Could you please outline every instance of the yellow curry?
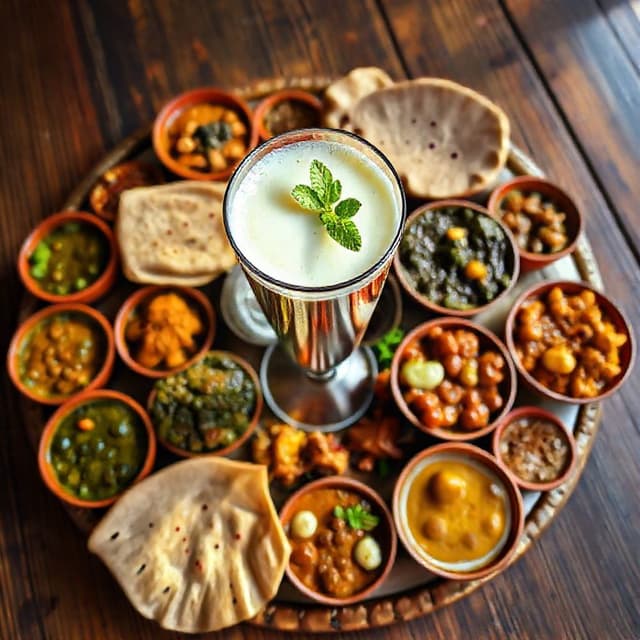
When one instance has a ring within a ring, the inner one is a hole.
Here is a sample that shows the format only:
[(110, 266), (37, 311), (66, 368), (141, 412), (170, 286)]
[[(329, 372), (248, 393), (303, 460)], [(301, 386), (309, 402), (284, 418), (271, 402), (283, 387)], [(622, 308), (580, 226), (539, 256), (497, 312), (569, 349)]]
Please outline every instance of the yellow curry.
[(442, 564), (469, 563), (458, 568), (462, 570), (471, 570), (486, 564), (495, 556), (504, 540), (508, 516), (507, 498), (503, 487), (492, 477), (473, 464), (458, 460), (442, 459), (430, 464), (420, 471), (414, 479), (407, 495), (407, 521), (414, 540), (429, 557)]

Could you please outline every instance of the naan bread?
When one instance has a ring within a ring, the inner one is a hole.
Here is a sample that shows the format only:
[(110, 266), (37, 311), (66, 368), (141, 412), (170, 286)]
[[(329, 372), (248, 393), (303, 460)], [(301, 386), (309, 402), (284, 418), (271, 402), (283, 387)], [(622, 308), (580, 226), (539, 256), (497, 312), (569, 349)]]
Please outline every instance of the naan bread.
[(363, 67), (354, 69), (345, 76), (328, 86), (324, 95), (325, 110), (323, 115), (324, 125), (331, 128), (344, 128), (350, 124), (350, 112), (354, 105), (363, 97), (382, 88), (392, 85), (393, 81), (386, 72), (376, 67)]
[(266, 467), (217, 457), (201, 457), (171, 465), (132, 487), (111, 509), (92, 533), (88, 543), (89, 549), (100, 557), (121, 585), (132, 604), (143, 616), (157, 621), (163, 628), (190, 633), (206, 632), (230, 626), (254, 616), (275, 596), (289, 558), (290, 548), (269, 494)]
[(234, 265), (235, 257), (225, 233), (222, 217), (222, 202), (226, 184), (194, 181), (180, 181), (171, 184), (127, 190), (121, 194), (116, 229), (124, 272), (127, 278), (135, 282), (165, 285), (199, 286), (206, 284)]
[(349, 128), (365, 138), (386, 154), (402, 178), (408, 193), (416, 197), (437, 199), (467, 196), (483, 189), (492, 183), (505, 163), (508, 152), (510, 128), (508, 118), (502, 110), (485, 97), (472, 90), (447, 80), (434, 78), (426, 78), (398, 83), (365, 96), (352, 108)]

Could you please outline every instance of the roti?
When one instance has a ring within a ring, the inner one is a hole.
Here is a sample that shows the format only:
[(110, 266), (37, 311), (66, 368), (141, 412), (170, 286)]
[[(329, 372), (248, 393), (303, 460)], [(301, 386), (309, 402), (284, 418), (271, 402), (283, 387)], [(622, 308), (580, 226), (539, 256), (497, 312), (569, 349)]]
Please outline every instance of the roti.
[(508, 154), (510, 128), (508, 119), (504, 112), (487, 98), (468, 88), (447, 80), (435, 78), (423, 78), (394, 84), (369, 94), (360, 99), (350, 111), (350, 129), (365, 138), (387, 155), (401, 177), (409, 195), (424, 198), (439, 199), (468, 196), (487, 187), (493, 182), (504, 165)]
[(325, 110), (323, 115), (324, 125), (331, 128), (345, 128), (349, 126), (351, 110), (360, 99), (369, 94), (382, 88), (392, 85), (393, 81), (385, 71), (376, 67), (356, 68), (340, 79), (328, 86), (324, 95)]
[(230, 626), (253, 617), (275, 596), (289, 558), (290, 548), (269, 493), (266, 467), (212, 456), (206, 456), (173, 464), (132, 487), (111, 509), (94, 530), (88, 544), (90, 550), (101, 558), (120, 584), (134, 607), (145, 617), (157, 621), (163, 628), (190, 633), (206, 632)]
[(116, 235), (120, 248), (123, 270), (127, 278), (135, 282), (164, 285), (200, 286), (206, 284), (235, 265), (235, 256), (226, 236), (222, 218), (222, 203), (226, 184), (195, 181), (181, 181), (170, 184), (126, 190), (121, 195), (116, 226)]

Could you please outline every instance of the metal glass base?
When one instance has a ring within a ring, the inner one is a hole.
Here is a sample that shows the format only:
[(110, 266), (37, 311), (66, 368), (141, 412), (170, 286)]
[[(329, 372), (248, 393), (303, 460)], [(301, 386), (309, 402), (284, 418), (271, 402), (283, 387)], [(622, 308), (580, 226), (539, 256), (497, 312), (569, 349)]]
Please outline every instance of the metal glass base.
[(277, 345), (272, 345), (265, 351), (260, 370), (260, 379), (266, 403), (278, 418), (295, 427), (308, 431), (330, 432), (340, 430), (354, 423), (364, 415), (373, 397), (373, 387), (378, 368), (372, 351), (367, 347), (361, 347), (326, 375), (318, 376), (311, 375), (299, 366)]

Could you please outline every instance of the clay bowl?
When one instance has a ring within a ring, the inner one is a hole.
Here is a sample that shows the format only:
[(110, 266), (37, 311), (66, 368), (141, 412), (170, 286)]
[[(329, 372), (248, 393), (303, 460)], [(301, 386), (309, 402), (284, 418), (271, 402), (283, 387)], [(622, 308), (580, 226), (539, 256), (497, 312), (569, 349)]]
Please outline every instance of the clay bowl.
[[(517, 380), (516, 371), (507, 348), (497, 336), (483, 326), (461, 318), (438, 318), (417, 326), (414, 330), (407, 334), (395, 353), (391, 364), (390, 381), (392, 393), (397, 406), (411, 424), (425, 433), (443, 440), (456, 441), (468, 441), (480, 438), (491, 432), (509, 411), (515, 399), (517, 387)], [(474, 431), (455, 431), (444, 428), (438, 428), (430, 429), (424, 425), (412, 411), (404, 399), (399, 379), (399, 375), (403, 352), (409, 343), (426, 335), (434, 327), (441, 327), (445, 330), (458, 329), (470, 330), (478, 336), (481, 352), (489, 348), (500, 353), (505, 362), (504, 379), (499, 385), (499, 389), (504, 402), (503, 406), (499, 412), (487, 426)]]
[(152, 130), (152, 142), (155, 153), (165, 167), (173, 173), (184, 178), (194, 180), (226, 180), (234, 170), (238, 163), (233, 164), (221, 171), (215, 172), (203, 172), (183, 166), (174, 159), (170, 153), (169, 129), (176, 118), (187, 108), (203, 103), (218, 104), (233, 109), (239, 113), (247, 126), (248, 134), (247, 154), (258, 143), (258, 133), (253, 124), (252, 113), (250, 108), (244, 100), (234, 94), (215, 88), (202, 88), (189, 91), (179, 95), (164, 106), (155, 119)]
[[(193, 288), (173, 286), (148, 286), (137, 290), (127, 298), (119, 310), (114, 323), (115, 342), (118, 353), (121, 358), (130, 369), (139, 374), (151, 378), (161, 378), (185, 369), (198, 360), (209, 350), (213, 342), (215, 331), (215, 318), (213, 309), (210, 301), (202, 292)], [(196, 337), (197, 345), (197, 351), (184, 363), (178, 367), (171, 369), (150, 368), (142, 365), (136, 361), (131, 352), (131, 345), (125, 336), (127, 326), (140, 307), (159, 295), (174, 292), (184, 299), (190, 307), (196, 309), (204, 327), (204, 331)]]
[[(531, 406), (525, 406), (513, 410), (502, 420), (493, 433), (492, 446), (493, 453), (499, 464), (512, 475), (514, 482), (523, 489), (537, 491), (548, 491), (561, 485), (573, 474), (577, 460), (577, 448), (575, 439), (556, 415), (542, 408)], [(562, 434), (569, 447), (569, 458), (565, 467), (561, 474), (554, 480), (546, 482), (535, 482), (524, 480), (512, 471), (503, 459), (500, 450), (500, 442), (506, 428), (516, 421), (524, 418), (542, 419), (554, 424)]]
[(319, 126), (322, 107), (322, 101), (316, 96), (308, 92), (296, 89), (284, 89), (270, 95), (261, 102), (257, 107), (254, 113), (254, 125), (258, 132), (261, 139), (266, 141), (275, 135), (268, 129), (265, 121), (267, 116), (272, 109), (283, 102), (287, 101), (300, 103), (317, 111), (318, 118), (318, 122), (308, 124), (307, 127)]
[(405, 225), (405, 231), (426, 212), (432, 210), (436, 210), (449, 207), (461, 207), (471, 209), (479, 215), (484, 215), (495, 219), (505, 234), (510, 250), (510, 267), (511, 280), (509, 284), (501, 293), (488, 303), (474, 308), (462, 310), (447, 308), (434, 302), (416, 290), (410, 281), (401, 260), (400, 251), (396, 252), (394, 259), (395, 272), (402, 286), (412, 299), (434, 314), (466, 318), (471, 317), (489, 309), (507, 296), (516, 283), (520, 272), (519, 256), (515, 240), (511, 232), (500, 220), (497, 220), (483, 207), (473, 202), (452, 199), (436, 201), (421, 206), (411, 213)]
[[(237, 362), (249, 375), (253, 381), (256, 392), (256, 399), (254, 412), (250, 422), (242, 436), (228, 446), (223, 448), (212, 451), (194, 452), (180, 448), (164, 439), (156, 431), (156, 436), (159, 443), (165, 448), (177, 456), (184, 458), (191, 458), (205, 456), (225, 456), (239, 448), (249, 439), (255, 430), (259, 421), (262, 412), (263, 404), (263, 397), (260, 386), (258, 375), (254, 369), (246, 360), (235, 354), (227, 351), (215, 350), (210, 353), (212, 353), (230, 358)], [(153, 417), (152, 408), (158, 391), (154, 387), (150, 393), (147, 402), (147, 407), (149, 414)]]
[(49, 459), (49, 452), (52, 441), (59, 424), (69, 413), (84, 404), (101, 400), (113, 400), (122, 402), (132, 409), (139, 417), (145, 429), (147, 437), (147, 449), (146, 456), (140, 471), (130, 486), (150, 474), (154, 464), (156, 453), (156, 443), (155, 434), (148, 416), (142, 407), (132, 398), (122, 393), (111, 390), (103, 389), (84, 392), (76, 396), (57, 409), (46, 424), (40, 440), (38, 452), (38, 465), (43, 480), (46, 485), (58, 498), (74, 506), (84, 508), (100, 508), (108, 506), (117, 500), (128, 487), (111, 497), (99, 500), (86, 500), (75, 496), (67, 492), (58, 481)]
[[(475, 446), (465, 443), (444, 443), (427, 448), (419, 453), (405, 466), (396, 483), (393, 496), (393, 515), (399, 537), (406, 549), (416, 562), (432, 573), (445, 578), (455, 580), (475, 580), (500, 571), (507, 567), (516, 550), (524, 529), (524, 509), (522, 497), (510, 473), (506, 472), (489, 453)], [(507, 492), (511, 515), (509, 533), (503, 547), (497, 555), (484, 566), (464, 572), (444, 568), (436, 564), (425, 554), (419, 552), (407, 522), (406, 513), (406, 505), (408, 490), (413, 479), (426, 465), (435, 460), (437, 456), (475, 461), (496, 476)]]
[(549, 265), (574, 251), (576, 247), (583, 225), (582, 215), (575, 203), (569, 195), (559, 187), (545, 179), (531, 176), (519, 176), (502, 184), (493, 191), (488, 202), (487, 209), (496, 219), (501, 220), (501, 216), (499, 211), (502, 200), (509, 192), (515, 189), (527, 192), (538, 192), (559, 206), (566, 215), (565, 223), (567, 231), (568, 243), (566, 247), (560, 251), (549, 254), (535, 253), (519, 248), (521, 271), (526, 272), (542, 268)]
[[(365, 484), (351, 478), (340, 476), (331, 476), (316, 480), (307, 484), (290, 496), (280, 511), (280, 519), (286, 531), (288, 531), (290, 521), (296, 513), (300, 498), (315, 490), (322, 489), (333, 489), (349, 491), (359, 494), (372, 506), (372, 510), (380, 516), (380, 522), (374, 531), (376, 540), (380, 545), (383, 556), (383, 563), (378, 577), (369, 585), (361, 591), (345, 598), (333, 597), (310, 589), (298, 578), (288, 564), (286, 568), (286, 574), (294, 586), (305, 596), (326, 606), (349, 606), (366, 599), (385, 581), (393, 566), (397, 549), (397, 538), (391, 514), (385, 503), (379, 495)], [(381, 537), (379, 531), (383, 532)]]
[[(22, 394), (37, 402), (48, 405), (61, 405), (75, 395), (104, 386), (110, 377), (114, 365), (115, 351), (113, 331), (108, 321), (100, 312), (86, 305), (75, 303), (65, 303), (46, 307), (31, 316), (22, 323), (15, 333), (10, 344), (7, 356), (7, 366), (9, 374), (14, 384)], [(70, 395), (50, 396), (42, 396), (35, 393), (24, 383), (20, 374), (20, 357), (27, 340), (40, 323), (49, 319), (58, 314), (76, 314), (85, 316), (91, 320), (93, 325), (102, 331), (104, 343), (104, 361), (89, 384), (82, 390)]]
[[(514, 303), (507, 317), (505, 327), (505, 341), (520, 377), (528, 387), (544, 397), (563, 402), (574, 404), (586, 404), (603, 400), (619, 389), (632, 370), (635, 357), (636, 346), (631, 326), (622, 311), (609, 299), (597, 290), (583, 282), (569, 281), (543, 281), (526, 290)], [(613, 324), (616, 332), (623, 333), (627, 336), (627, 342), (619, 349), (621, 372), (603, 392), (593, 398), (576, 398), (556, 392), (546, 387), (525, 370), (517, 354), (514, 333), (517, 315), (525, 301), (531, 298), (545, 297), (552, 288), (557, 286), (568, 295), (575, 295), (584, 290), (592, 291), (596, 297), (596, 301), (606, 318)]]
[[(115, 282), (117, 275), (117, 261), (118, 252), (115, 238), (110, 228), (100, 219), (94, 215), (78, 211), (64, 211), (45, 218), (31, 233), (24, 242), (20, 250), (18, 261), (18, 269), (20, 277), (24, 285), (34, 296), (47, 302), (60, 303), (74, 302), (78, 303), (82, 302), (87, 303), (92, 302), (105, 295)], [(105, 238), (109, 247), (110, 255), (107, 263), (102, 273), (95, 282), (80, 291), (63, 295), (59, 295), (42, 290), (35, 278), (31, 277), (29, 259), (40, 241), (46, 237), (58, 227), (69, 222), (77, 222), (92, 226), (99, 230)]]

